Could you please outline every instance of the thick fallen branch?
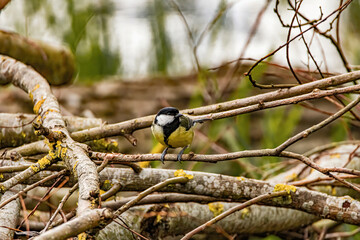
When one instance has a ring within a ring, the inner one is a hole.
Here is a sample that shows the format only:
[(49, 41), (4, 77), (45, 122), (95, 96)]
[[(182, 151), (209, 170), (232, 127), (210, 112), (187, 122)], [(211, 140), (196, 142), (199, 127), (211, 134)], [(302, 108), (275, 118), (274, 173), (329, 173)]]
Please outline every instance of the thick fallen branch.
[(78, 213), (80, 214), (96, 205), (96, 201), (93, 200), (99, 196), (99, 180), (95, 165), (88, 157), (86, 151), (86, 147), (72, 140), (66, 128), (66, 124), (60, 112), (59, 105), (55, 97), (51, 92), (50, 86), (44, 78), (30, 67), (9, 57), (0, 56), (0, 82), (11, 82), (16, 86), (28, 93), (34, 105), (33, 110), (38, 116), (33, 124), (38, 134), (44, 135), (48, 140), (50, 150), (58, 153), (54, 155), (50, 154), (48, 155), (55, 160), (63, 159), (68, 169), (74, 173), (79, 180), (79, 190)]
[[(213, 208), (207, 204), (189, 203), (175, 203), (171, 204), (165, 204), (145, 205), (132, 208), (122, 215), (122, 219), (135, 231), (145, 236), (150, 239), (161, 239), (170, 236), (175, 236), (179, 238), (189, 231), (193, 229), (214, 217), (215, 212)], [(296, 229), (317, 220), (315, 216), (299, 211), (286, 209), (282, 208), (254, 205), (233, 214), (222, 220), (212, 227), (205, 229), (206, 236), (205, 239), (213, 238), (210, 239), (221, 239), (215, 229), (221, 229), (229, 234), (246, 234), (244, 235), (284, 231), (291, 229)], [(131, 233), (126, 230), (115, 223), (111, 223), (99, 233), (98, 239), (111, 239), (115, 238), (128, 239), (132, 239)], [(214, 203), (225, 211), (235, 206), (239, 205), (239, 203)]]
[[(18, 199), (11, 201), (5, 207), (1, 208), (0, 209), (0, 239), (13, 239), (13, 236), (14, 232), (10, 229), (15, 229), (17, 225), (17, 220), (20, 214), (20, 201), (21, 200)], [(15, 193), (11, 191), (7, 191), (2, 195), (1, 200), (2, 202), (12, 198), (12, 197)], [(12, 190), (16, 191), (20, 191), (24, 187), (20, 186), (15, 186)]]
[[(244, 178), (238, 178), (215, 174), (187, 171), (186, 173), (195, 176), (192, 180), (185, 184), (178, 185), (178, 184), (163, 188), (161, 191), (209, 196), (224, 199), (231, 199), (236, 201), (250, 199), (262, 194), (273, 191), (275, 184), (264, 181), (260, 181)], [(311, 191), (305, 188), (299, 187), (295, 193), (291, 193), (291, 202), (287, 201), (276, 202), (270, 201), (264, 204), (301, 210), (321, 217), (353, 224), (360, 224), (360, 216), (358, 212), (360, 208), (360, 203), (355, 200), (349, 200), (348, 198), (334, 197), (315, 191)], [(111, 169), (107, 168), (100, 173), (101, 182), (108, 181), (112, 179), (120, 179), (122, 186), (122, 191), (142, 191), (156, 184), (174, 176), (174, 170), (158, 169), (143, 169), (140, 174), (134, 174), (133, 170), (129, 169)], [(30, 184), (40, 180), (37, 175), (24, 183)], [(4, 174), (4, 179), (13, 175), (11, 174)], [(42, 178), (47, 175), (43, 172)]]
[[(169, 191), (182, 193), (203, 195), (221, 199), (225, 198), (240, 201), (253, 198), (264, 193), (273, 191), (275, 184), (271, 184), (267, 182), (242, 178), (238, 178), (214, 174), (186, 171), (186, 173), (195, 176), (187, 184), (176, 184), (161, 190), (167, 192)], [(279, 206), (297, 209), (325, 218), (329, 218), (354, 224), (360, 224), (358, 218), (359, 202), (355, 200), (347, 198), (340, 198), (334, 197), (314, 191), (310, 191), (304, 188), (297, 188), (295, 193), (291, 193), (291, 201), (284, 199), (277, 201), (263, 202), (263, 204)], [(134, 174), (131, 169), (105, 169), (100, 175), (103, 182), (112, 179), (120, 179), (123, 186), (122, 191), (142, 191), (156, 184), (174, 176), (174, 170), (154, 169), (145, 169), (139, 174)], [(307, 216), (305, 221), (310, 221)], [(33, 181), (37, 181), (35, 175)], [(191, 226), (189, 230), (197, 226)], [(273, 217), (278, 218), (275, 214)], [(316, 218), (309, 218), (314, 220)]]
[[(53, 46), (44, 42), (31, 40), (13, 32), (9, 32), (1, 30), (0, 33), (0, 54), (7, 55), (33, 67), (38, 72), (48, 80), (51, 85), (60, 85), (68, 83), (72, 80), (75, 73), (75, 60), (73, 55), (68, 48), (59, 46)], [(5, 84), (12, 81), (4, 81), (0, 80), (0, 84)]]
[(103, 223), (110, 219), (112, 219), (113, 215), (111, 211), (107, 209), (95, 209), (93, 210), (89, 210), (82, 214), (78, 217), (74, 219), (44, 233), (34, 238), (34, 240), (52, 240), (66, 239), (70, 237), (75, 236), (89, 229), (96, 227), (101, 223)]
[(262, 201), (266, 199), (268, 199), (276, 197), (286, 196), (288, 194), (285, 190), (284, 192), (277, 192), (261, 195), (236, 206), (227, 210), (227, 211), (221, 213), (205, 223), (199, 226), (193, 230), (187, 233), (181, 240), (187, 240), (191, 239), (191, 237), (199, 233), (205, 229), (205, 228), (209, 227), (232, 214), (245, 208)]
[[(186, 173), (195, 177), (186, 184), (176, 184), (170, 187), (163, 188), (159, 191), (169, 192), (167, 191), (190, 194), (194, 194), (232, 199), (237, 201), (239, 200), (250, 199), (274, 190), (275, 185), (268, 182), (249, 179), (240, 179), (228, 176), (199, 172), (186, 171)], [(313, 191), (301, 187), (296, 189), (296, 193), (291, 193), (291, 201), (269, 201), (263, 204), (296, 209), (303, 211), (322, 217), (353, 224), (360, 225), (360, 202), (343, 198), (330, 196), (319, 192)], [(113, 178), (120, 179), (123, 186), (123, 191), (142, 191), (156, 184), (174, 176), (174, 170), (158, 169), (145, 169), (139, 174), (134, 174), (132, 170), (128, 169), (105, 169), (100, 175), (102, 181)], [(349, 206), (344, 208), (341, 206)]]

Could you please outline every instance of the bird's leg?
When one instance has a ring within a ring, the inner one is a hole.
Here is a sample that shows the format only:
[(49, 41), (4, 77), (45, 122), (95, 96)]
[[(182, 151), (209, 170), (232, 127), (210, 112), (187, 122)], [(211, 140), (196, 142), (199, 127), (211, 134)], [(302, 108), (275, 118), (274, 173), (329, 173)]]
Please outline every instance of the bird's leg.
[(181, 162), (181, 158), (184, 152), (188, 147), (189, 146), (186, 146), (183, 148), (182, 149), (177, 156), (177, 159), (180, 163)]
[(161, 155), (161, 158), (160, 159), (163, 164), (164, 164), (164, 159), (166, 154), (168, 150), (168, 147), (166, 147), (163, 151)]

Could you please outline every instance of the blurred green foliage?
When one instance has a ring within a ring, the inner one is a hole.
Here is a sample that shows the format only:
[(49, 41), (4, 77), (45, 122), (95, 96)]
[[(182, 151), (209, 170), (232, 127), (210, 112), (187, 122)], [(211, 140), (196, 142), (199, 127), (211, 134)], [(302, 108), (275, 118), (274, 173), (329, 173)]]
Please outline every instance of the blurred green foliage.
[(158, 72), (156, 73), (166, 74), (171, 63), (173, 58), (173, 47), (170, 40), (166, 30), (166, 19), (168, 11), (166, 2), (161, 0), (155, 0), (153, 1), (149, 1), (147, 8), (149, 12), (149, 19), (151, 28), (152, 38), (152, 44), (155, 49), (155, 56), (151, 64), (151, 68), (152, 72)]
[[(112, 26), (108, 25), (114, 12), (113, 0), (102, 0), (97, 2), (82, 0), (68, 0), (60, 2), (62, 8), (55, 8), (51, 1), (45, 0), (40, 0), (36, 1), (24, 1), (24, 11), (27, 21), (38, 21), (37, 17), (47, 20), (40, 23), (47, 25), (44, 27), (54, 36), (56, 36), (69, 46), (76, 58), (78, 71), (78, 78), (83, 81), (85, 80), (95, 80), (102, 79), (104, 76), (117, 74), (121, 72), (121, 56), (119, 51), (110, 46), (110, 34)], [(26, 30), (31, 32), (31, 29)], [(27, 25), (31, 25), (29, 22)]]
[(355, 0), (351, 2), (351, 6), (347, 10), (346, 25), (347, 23), (346, 31), (346, 33), (348, 37), (344, 40), (347, 44), (349, 49), (351, 49), (351, 53), (353, 54), (353, 64), (360, 64), (360, 49), (359, 45), (360, 33), (360, 2), (359, 0)]
[(347, 139), (349, 135), (348, 134), (348, 130), (349, 126), (347, 121), (344, 119), (341, 120), (331, 125), (331, 138), (332, 142), (338, 142), (343, 141)]

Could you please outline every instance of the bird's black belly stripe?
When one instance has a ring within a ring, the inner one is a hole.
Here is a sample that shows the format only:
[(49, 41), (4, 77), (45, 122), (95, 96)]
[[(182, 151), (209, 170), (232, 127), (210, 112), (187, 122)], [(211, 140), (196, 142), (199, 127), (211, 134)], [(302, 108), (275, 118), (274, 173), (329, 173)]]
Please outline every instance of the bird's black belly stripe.
[(174, 121), (168, 124), (163, 127), (164, 138), (164, 142), (170, 147), (173, 148), (172, 146), (168, 144), (168, 139), (171, 134), (172, 133), (178, 128), (180, 124), (180, 121), (177, 117)]

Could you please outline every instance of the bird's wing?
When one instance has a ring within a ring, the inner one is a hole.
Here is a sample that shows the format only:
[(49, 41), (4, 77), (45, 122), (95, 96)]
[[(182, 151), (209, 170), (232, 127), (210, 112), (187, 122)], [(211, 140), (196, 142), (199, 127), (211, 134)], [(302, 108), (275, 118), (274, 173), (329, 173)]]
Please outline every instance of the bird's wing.
[(180, 117), (180, 126), (182, 126), (187, 130), (189, 130), (194, 124), (193, 120), (188, 117), (183, 115), (183, 116)]

